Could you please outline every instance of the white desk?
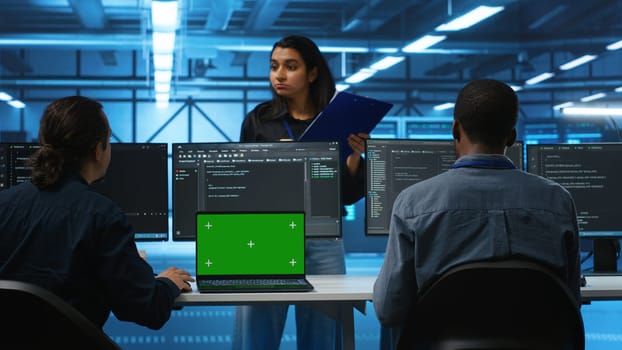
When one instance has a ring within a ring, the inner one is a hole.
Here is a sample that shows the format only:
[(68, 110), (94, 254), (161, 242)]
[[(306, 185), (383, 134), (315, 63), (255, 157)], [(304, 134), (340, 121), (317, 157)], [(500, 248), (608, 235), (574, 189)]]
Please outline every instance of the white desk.
[[(318, 308), (340, 322), (343, 329), (343, 348), (347, 350), (354, 350), (354, 330), (353, 309), (355, 308), (364, 314), (366, 302), (372, 300), (373, 284), (377, 276), (337, 275), (309, 275), (308, 278), (315, 288), (312, 292), (244, 293), (198, 293), (193, 285), (193, 292), (181, 294), (176, 301), (177, 306), (222, 305), (233, 305), (263, 303), (286, 303), (290, 304), (303, 303), (312, 303)], [(622, 300), (622, 275), (611, 275), (595, 276), (587, 275), (586, 279), (587, 285), (581, 288), (581, 293), (585, 303), (594, 300)], [(342, 343), (338, 338), (338, 349)]]
[(354, 322), (353, 309), (357, 308), (360, 312), (365, 313), (366, 302), (372, 300), (372, 294), (373, 286), (376, 276), (334, 275), (307, 275), (308, 280), (314, 287), (314, 291), (306, 292), (243, 293), (199, 293), (196, 289), (196, 285), (193, 285), (193, 291), (189, 293), (182, 293), (176, 300), (177, 306), (224, 305), (233, 305), (261, 303), (285, 303), (289, 304), (310, 303), (323, 312), (336, 319), (342, 328), (343, 339), (337, 338), (337, 349), (341, 348), (342, 341), (344, 350), (354, 350)]
[(594, 300), (622, 300), (622, 275), (586, 275), (586, 286), (581, 288), (581, 294), (584, 301), (588, 302)]

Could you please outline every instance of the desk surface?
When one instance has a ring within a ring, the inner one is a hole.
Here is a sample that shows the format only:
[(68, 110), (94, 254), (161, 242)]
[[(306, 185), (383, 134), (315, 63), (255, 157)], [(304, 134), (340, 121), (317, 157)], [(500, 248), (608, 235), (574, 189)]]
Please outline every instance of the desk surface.
[(377, 276), (341, 275), (307, 275), (309, 281), (314, 287), (314, 291), (304, 292), (299, 292), (227, 293), (199, 293), (196, 289), (196, 285), (193, 283), (193, 292), (183, 293), (176, 300), (176, 305), (190, 305), (237, 304), (241, 304), (259, 302), (283, 302), (287, 303), (306, 302), (339, 301), (350, 301), (354, 302), (367, 301), (372, 299), (373, 284)]
[(583, 299), (587, 301), (594, 300), (622, 300), (622, 275), (588, 275), (586, 278), (586, 286), (581, 288), (581, 294)]
[[(286, 303), (307, 302), (338, 301), (362, 302), (372, 300), (373, 286), (376, 276), (362, 275), (308, 275), (308, 280), (314, 285), (314, 290), (309, 292), (243, 293), (199, 293), (193, 284), (193, 292), (183, 293), (176, 300), (176, 305), (203, 305), (226, 304), (244, 304), (260, 302), (282, 302)], [(622, 300), (622, 275), (587, 275), (586, 279), (587, 285), (581, 288), (582, 297), (587, 301), (592, 300)]]

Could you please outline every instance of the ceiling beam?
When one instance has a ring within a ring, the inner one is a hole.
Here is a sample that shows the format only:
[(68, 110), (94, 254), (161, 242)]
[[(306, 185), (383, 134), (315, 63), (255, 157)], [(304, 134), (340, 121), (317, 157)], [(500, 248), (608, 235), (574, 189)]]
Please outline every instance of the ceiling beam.
[(390, 0), (371, 0), (365, 4), (353, 15), (342, 24), (342, 32), (350, 32), (365, 33), (374, 32), (390, 21), (395, 21), (397, 16), (407, 10), (413, 3), (417, 3), (420, 1)]
[(251, 54), (250, 52), (235, 52), (234, 55), (233, 59), (231, 61), (231, 65), (234, 66), (243, 66), (247, 63), (249, 58)]
[(256, 3), (245, 24), (245, 29), (250, 30), (265, 30), (271, 27), (281, 15), (289, 1), (287, 0), (258, 0)]
[[(0, 48), (33, 48), (50, 47), (56, 49), (79, 49), (83, 50), (116, 49), (125, 49), (129, 50), (142, 49), (147, 39), (139, 34), (42, 34), (20, 33), (3, 33), (0, 39)], [(617, 36), (606, 35), (601, 37), (533, 40), (528, 42), (506, 41), (487, 42), (483, 41), (453, 41), (451, 45), (442, 43), (436, 48), (429, 49), (422, 54), (511, 54), (522, 50), (534, 48), (542, 48), (549, 49), (554, 46), (557, 50), (571, 49), (575, 50), (582, 45), (592, 47), (596, 45), (606, 45), (618, 40)], [(255, 52), (268, 52), (272, 49), (275, 39), (273, 34), (263, 36), (259, 35), (227, 35), (223, 34), (205, 35), (205, 32), (189, 32), (184, 39), (184, 49), (188, 50), (209, 48), (226, 51)], [(352, 53), (387, 52), (387, 50), (399, 50), (405, 43), (395, 39), (371, 39), (367, 36), (357, 37), (337, 37), (314, 39), (323, 52), (347, 52)]]
[[(13, 87), (22, 88), (74, 88), (113, 89), (117, 88), (130, 89), (152, 89), (150, 85), (143, 76), (129, 79), (125, 77), (85, 77), (66, 79), (60, 79), (55, 77), (11, 78), (6, 76), (0, 79), (0, 85), (9, 88)], [(369, 91), (377, 90), (390, 91), (409, 91), (415, 87), (419, 90), (456, 93), (464, 86), (466, 80), (458, 79), (377, 79), (367, 81), (361, 85), (356, 85), (354, 89)], [(620, 87), (621, 76), (606, 77), (589, 79), (560, 79), (559, 81), (547, 82), (524, 87), (524, 92), (534, 92), (572, 90), (582, 91), (588, 89), (599, 89)], [(265, 89), (270, 85), (266, 78), (220, 78), (200, 79), (181, 77), (176, 80), (175, 87), (179, 89), (193, 88), (246, 89)]]
[(106, 18), (103, 6), (101, 0), (68, 0), (74, 12), (78, 16), (83, 27), (88, 29), (103, 30), (106, 26)]
[(240, 9), (242, 5), (242, 0), (211, 0), (210, 3), (211, 4), (209, 13), (206, 22), (205, 29), (209, 31), (227, 31), (233, 12)]
[(0, 50), (0, 66), (4, 67), (8, 71), (15, 73), (31, 73), (33, 70), (30, 64), (25, 60), (23, 56), (23, 52), (15, 50)]

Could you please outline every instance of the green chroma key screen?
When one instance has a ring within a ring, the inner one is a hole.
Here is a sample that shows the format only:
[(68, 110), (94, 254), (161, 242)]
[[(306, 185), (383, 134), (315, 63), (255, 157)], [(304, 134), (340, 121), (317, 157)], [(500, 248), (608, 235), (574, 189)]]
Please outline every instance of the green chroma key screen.
[(197, 213), (197, 224), (196, 251), (197, 257), (197, 275), (259, 275), (304, 274), (304, 212), (293, 212), (291, 213)]

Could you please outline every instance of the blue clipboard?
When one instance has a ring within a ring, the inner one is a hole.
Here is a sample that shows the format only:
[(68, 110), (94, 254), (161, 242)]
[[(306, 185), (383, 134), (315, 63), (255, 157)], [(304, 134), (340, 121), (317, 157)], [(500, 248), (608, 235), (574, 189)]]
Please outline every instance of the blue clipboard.
[(331, 101), (306, 129), (298, 140), (301, 141), (339, 141), (341, 144), (341, 160), (345, 162), (346, 158), (352, 151), (348, 144), (347, 139), (350, 134), (365, 133), (369, 134), (394, 105), (394, 104), (342, 91), (336, 94)]

